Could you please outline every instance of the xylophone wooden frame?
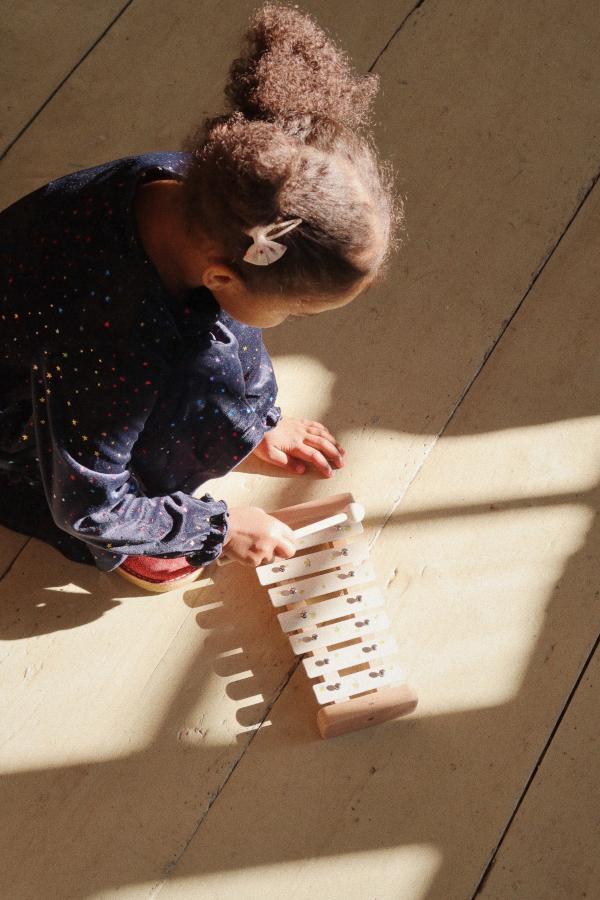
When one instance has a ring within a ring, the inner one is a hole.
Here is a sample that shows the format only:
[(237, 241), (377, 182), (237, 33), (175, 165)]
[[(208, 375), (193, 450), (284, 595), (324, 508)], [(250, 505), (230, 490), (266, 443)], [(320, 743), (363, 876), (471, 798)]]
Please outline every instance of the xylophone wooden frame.
[[(349, 699), (322, 705), (317, 714), (317, 725), (322, 738), (329, 738), (375, 725), (407, 715), (416, 708), (418, 700), (416, 693), (406, 682), (398, 685), (377, 688)], [(352, 493), (343, 493), (322, 500), (312, 501), (276, 510), (270, 514), (295, 530), (345, 511), (351, 503), (355, 502)], [(277, 607), (284, 611), (298, 609), (301, 601)], [(366, 663), (347, 668), (346, 675), (365, 669)], [(337, 650), (357, 642), (353, 639), (339, 644)], [(330, 540), (322, 545), (334, 548), (336, 544)], [(343, 587), (337, 594), (341, 596), (349, 592)], [(290, 581), (283, 580), (277, 584), (280, 588)], [(292, 635), (296, 636), (303, 631), (295, 631)], [(321, 676), (320, 681), (324, 682), (325, 678)]]

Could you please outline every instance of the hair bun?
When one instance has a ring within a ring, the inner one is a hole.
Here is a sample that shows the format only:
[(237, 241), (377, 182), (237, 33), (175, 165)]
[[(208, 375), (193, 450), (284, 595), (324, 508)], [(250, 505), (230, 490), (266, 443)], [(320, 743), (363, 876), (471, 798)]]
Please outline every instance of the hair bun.
[(348, 57), (310, 16), (294, 7), (267, 3), (256, 11), (244, 36), (245, 45), (241, 56), (232, 62), (225, 94), (233, 109), (241, 111), (247, 119), (279, 120), (288, 133), (306, 139), (316, 121), (324, 120), (355, 129), (370, 123), (373, 101), (379, 86), (379, 77), (375, 74), (362, 75), (355, 72)]
[[(187, 137), (182, 148), (190, 152), (190, 163), (184, 182), (183, 202), (191, 234), (197, 231), (213, 240), (219, 257), (236, 275), (250, 293), (265, 296), (317, 297), (332, 300), (383, 274), (403, 218), (402, 202), (394, 198), (393, 168), (379, 161), (368, 125), (379, 80), (375, 74), (358, 75), (343, 50), (339, 49), (310, 16), (290, 6), (267, 3), (254, 13), (241, 55), (231, 65), (226, 92), (230, 112), (206, 119)], [(259, 265), (248, 241), (254, 229), (301, 218), (303, 227), (294, 229), (270, 249), (277, 253), (286, 248), (277, 265)]]

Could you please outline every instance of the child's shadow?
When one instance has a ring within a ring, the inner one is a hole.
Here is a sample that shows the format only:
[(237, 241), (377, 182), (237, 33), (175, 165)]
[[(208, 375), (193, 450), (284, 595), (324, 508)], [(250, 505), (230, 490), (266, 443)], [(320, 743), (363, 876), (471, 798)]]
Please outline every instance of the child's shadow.
[[(177, 590), (178, 596), (175, 602), (195, 611), (196, 626), (204, 632), (203, 655), (206, 666), (229, 681), (226, 692), (236, 705), (236, 717), (242, 729), (260, 724), (265, 715), (265, 701), (256, 698), (272, 696), (295, 661), (276, 649), (276, 642), (286, 643), (273, 611), (264, 601), (264, 591), (258, 583), (253, 569), (234, 564), (228, 567), (208, 566), (197, 581)], [(0, 641), (15, 641), (86, 626), (127, 601), (143, 598), (144, 604), (165, 603), (170, 594), (150, 593), (122, 578), (117, 572), (105, 573), (92, 566), (73, 562), (47, 543), (36, 540), (27, 543), (3, 578), (5, 600), (0, 609)], [(242, 705), (247, 697), (250, 703)], [(242, 676), (229, 682), (236, 675)]]
[(11, 641), (83, 626), (99, 618), (105, 613), (118, 606), (122, 598), (143, 595), (143, 591), (114, 574), (101, 572), (93, 566), (76, 564), (62, 556), (46, 544), (28, 542), (26, 551), (20, 553), (3, 580), (5, 593), (12, 598), (10, 602), (3, 602), (0, 614), (0, 640)]

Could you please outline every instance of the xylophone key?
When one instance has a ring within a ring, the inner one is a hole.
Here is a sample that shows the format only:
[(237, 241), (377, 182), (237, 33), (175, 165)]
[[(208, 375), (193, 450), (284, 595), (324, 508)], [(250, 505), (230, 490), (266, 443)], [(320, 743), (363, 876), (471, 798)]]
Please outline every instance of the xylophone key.
[(363, 540), (351, 543), (341, 542), (332, 547), (321, 551), (294, 557), (290, 559), (276, 559), (271, 563), (256, 569), (260, 584), (265, 585), (324, 571), (343, 565), (359, 564), (369, 558), (369, 548), (367, 542)]
[(375, 608), (384, 604), (384, 597), (378, 587), (368, 587), (350, 595), (346, 594), (326, 600), (305, 605), (301, 605), (277, 615), (283, 632), (290, 632), (337, 619), (351, 614), (361, 615), (363, 610)]
[(324, 574), (293, 581), (267, 590), (273, 606), (278, 607), (292, 604), (301, 600), (306, 600), (377, 580), (371, 561), (367, 558), (361, 562), (348, 566), (344, 566), (334, 571)]
[(390, 627), (390, 622), (385, 610), (377, 610), (361, 617), (355, 617), (327, 625), (323, 625), (306, 634), (302, 633), (288, 636), (294, 653), (300, 655), (321, 647), (330, 646), (370, 634), (385, 630)]
[(401, 684), (405, 679), (405, 674), (397, 662), (392, 662), (344, 676), (329, 674), (324, 682), (313, 684), (313, 689), (319, 703), (323, 704), (342, 701), (362, 692), (394, 684)]
[(308, 676), (312, 678), (328, 675), (332, 672), (337, 672), (342, 669), (357, 665), (371, 662), (371, 660), (389, 656), (398, 652), (397, 642), (392, 634), (372, 635), (366, 640), (335, 650), (324, 650), (317, 654), (308, 656), (302, 661)]
[(340, 541), (356, 536), (364, 532), (361, 522), (346, 522), (301, 538), (297, 538), (295, 542), (297, 551), (305, 549), (325, 543)]

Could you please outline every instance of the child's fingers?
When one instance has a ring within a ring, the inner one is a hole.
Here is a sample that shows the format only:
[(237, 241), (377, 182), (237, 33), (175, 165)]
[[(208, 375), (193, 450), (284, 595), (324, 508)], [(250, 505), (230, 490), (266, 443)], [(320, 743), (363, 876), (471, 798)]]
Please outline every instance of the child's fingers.
[(329, 477), (333, 474), (330, 464), (324, 455), (318, 449), (310, 447), (306, 443), (293, 449), (293, 455), (310, 463), (316, 467), (324, 476)]
[(275, 447), (270, 447), (268, 455), (269, 462), (296, 474), (302, 474), (305, 470), (305, 466), (297, 460), (294, 459), (281, 450)]
[(321, 451), (326, 458), (334, 463), (339, 468), (344, 465), (344, 461), (340, 452), (334, 443), (327, 438), (311, 434), (304, 439), (306, 444)]
[(294, 541), (280, 536), (274, 548), (275, 555), (285, 558), (290, 558), (294, 556), (296, 551), (296, 546)]
[(308, 422), (305, 427), (308, 432), (322, 435), (327, 437), (333, 441), (334, 438), (330, 431), (325, 426), (320, 423), (316, 422)]
[(275, 535), (275, 544), (274, 551), (276, 555), (286, 558), (292, 557), (296, 551), (296, 546), (294, 532), (289, 526), (279, 520), (275, 519), (276, 524), (274, 529)]
[(330, 431), (319, 423), (310, 423), (306, 429), (309, 434), (317, 435), (330, 441), (337, 449), (341, 455), (345, 455), (346, 451), (342, 446), (335, 438)]

